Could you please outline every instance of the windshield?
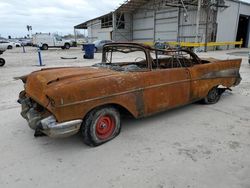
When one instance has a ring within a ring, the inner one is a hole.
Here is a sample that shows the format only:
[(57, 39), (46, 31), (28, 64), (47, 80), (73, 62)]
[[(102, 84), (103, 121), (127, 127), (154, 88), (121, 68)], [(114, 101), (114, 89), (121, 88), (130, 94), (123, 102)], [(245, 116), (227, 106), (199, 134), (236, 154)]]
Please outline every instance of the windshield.
[(109, 46), (104, 48), (103, 51), (103, 56), (102, 63), (96, 64), (94, 66), (104, 67), (109, 68), (113, 70), (120, 71), (142, 71), (148, 68), (147, 59), (147, 57), (145, 51), (141, 48), (133, 46), (124, 46), (119, 45), (115, 46)]

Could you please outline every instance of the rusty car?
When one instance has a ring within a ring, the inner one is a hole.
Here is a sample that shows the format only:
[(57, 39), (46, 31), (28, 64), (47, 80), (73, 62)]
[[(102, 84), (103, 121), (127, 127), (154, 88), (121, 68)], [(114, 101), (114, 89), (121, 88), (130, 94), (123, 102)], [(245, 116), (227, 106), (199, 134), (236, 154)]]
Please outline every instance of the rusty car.
[(127, 114), (137, 118), (141, 118), (198, 101), (202, 101), (206, 104), (213, 104), (217, 102), (224, 91), (239, 84), (241, 80), (239, 71), (241, 64), (241, 59), (224, 60), (220, 60), (212, 58), (203, 59), (198, 57), (195, 53), (185, 49), (177, 49), (163, 50), (136, 43), (109, 43), (104, 46), (102, 56), (102, 61), (92, 66), (82, 67), (68, 67), (46, 68), (33, 72), (28, 75), (20, 77), (24, 84), (24, 90), (20, 92), (18, 101), (22, 107), (21, 115), (27, 120), (30, 127), (35, 130), (35, 136), (46, 135), (52, 137), (64, 137), (73, 135), (79, 132), (83, 135), (83, 141), (88, 145), (93, 146), (97, 146), (111, 140), (119, 134), (121, 129), (121, 124), (120, 115)]

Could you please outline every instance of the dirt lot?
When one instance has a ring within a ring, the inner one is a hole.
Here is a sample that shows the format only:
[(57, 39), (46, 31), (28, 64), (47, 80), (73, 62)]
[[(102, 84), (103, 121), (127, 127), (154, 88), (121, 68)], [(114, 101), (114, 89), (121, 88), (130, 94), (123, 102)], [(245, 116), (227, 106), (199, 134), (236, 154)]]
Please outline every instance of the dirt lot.
[[(53, 139), (46, 137), (34, 138), (32, 130), (28, 127), (26, 122), (19, 114), (20, 108), (16, 101), (19, 93), (23, 87), (21, 81), (15, 81), (13, 77), (22, 75), (41, 68), (37, 66), (38, 60), (36, 49), (27, 48), (27, 53), (23, 53), (21, 48), (6, 51), (2, 56), (6, 59), (6, 65), (0, 69), (0, 116), (1, 120), (0, 125), (0, 187), (19, 187), (31, 188), (38, 187), (45, 188), (64, 187), (98, 187), (133, 187), (182, 188), (186, 187), (207, 188), (215, 187), (220, 188), (250, 188), (250, 70), (250, 66), (247, 62), (247, 56), (230, 56), (226, 53), (233, 51), (223, 51), (197, 54), (204, 57), (212, 57), (224, 59), (231, 58), (243, 58), (241, 73), (243, 79), (241, 84), (230, 92), (226, 92), (218, 103), (214, 105), (207, 105), (193, 104), (141, 120), (124, 119), (122, 133), (115, 139), (99, 147), (91, 148), (83, 144), (80, 134), (64, 139)], [(43, 60), (46, 67), (57, 66), (83, 66), (90, 65), (96, 62), (100, 62), (101, 54), (96, 54), (95, 60), (83, 60), (80, 47), (66, 51), (59, 49), (52, 49), (42, 53)], [(75, 60), (61, 60), (61, 56), (78, 58)], [(240, 51), (247, 51), (245, 48)]]

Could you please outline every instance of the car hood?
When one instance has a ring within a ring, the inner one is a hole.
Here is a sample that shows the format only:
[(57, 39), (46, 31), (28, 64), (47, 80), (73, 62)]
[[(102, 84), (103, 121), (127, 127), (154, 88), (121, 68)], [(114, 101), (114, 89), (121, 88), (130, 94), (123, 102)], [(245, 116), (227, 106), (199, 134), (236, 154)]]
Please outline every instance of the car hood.
[(27, 78), (23, 79), (26, 82), (25, 87), (26, 93), (34, 99), (38, 101), (40, 101), (40, 103), (46, 103), (46, 96), (49, 90), (53, 89), (54, 90), (58, 89), (60, 86), (64, 86), (81, 81), (86, 81), (96, 79), (101, 79), (99, 78), (110, 76), (115, 74), (119, 74), (120, 73), (107, 69), (103, 68), (91, 67), (69, 67), (67, 68), (53, 68), (43, 69), (39, 71), (36, 71), (28, 75)]
[(66, 67), (68, 68), (62, 67), (64, 68), (53, 68), (43, 69), (39, 71), (36, 71), (32, 73), (28, 76), (28, 82), (35, 81), (35, 82), (39, 82), (41, 84), (45, 87), (52, 85), (54, 87), (56, 83), (56, 85), (65, 84), (69, 84), (76, 81), (81, 80), (85, 80), (99, 78), (116, 74), (116, 72), (109, 69), (96, 67)]

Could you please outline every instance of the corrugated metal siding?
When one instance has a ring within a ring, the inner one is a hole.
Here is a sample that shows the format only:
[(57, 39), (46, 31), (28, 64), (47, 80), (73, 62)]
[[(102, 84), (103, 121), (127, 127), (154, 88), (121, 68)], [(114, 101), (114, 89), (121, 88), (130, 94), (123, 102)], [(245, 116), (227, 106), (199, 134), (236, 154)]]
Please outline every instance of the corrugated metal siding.
[[(183, 10), (181, 11), (180, 16), (180, 27), (179, 25), (180, 31), (180, 40), (186, 42), (195, 42), (196, 32), (196, 21), (197, 11), (197, 7), (189, 7), (188, 10), (188, 16), (185, 20)], [(200, 20), (199, 25), (198, 38), (199, 42), (205, 42), (206, 24), (206, 17), (207, 17), (205, 9), (202, 8), (200, 12)], [(208, 26), (208, 42), (212, 40), (213, 36), (215, 36), (216, 28), (216, 21), (215, 19), (216, 15), (214, 11), (212, 10), (211, 10), (209, 15)]]
[[(218, 24), (217, 36), (216, 40), (220, 42), (223, 41), (232, 41), (236, 40), (238, 25), (239, 18), (240, 14), (248, 16), (250, 16), (250, 6), (247, 4), (241, 3), (239, 2), (226, 0), (225, 2), (227, 6), (229, 6), (230, 7), (225, 9), (221, 8), (219, 9), (218, 14), (217, 20)], [(248, 41), (248, 45), (250, 48), (250, 23), (249, 26)]]
[(113, 30), (113, 40), (118, 41), (131, 41), (132, 39), (132, 14), (128, 13), (124, 13), (125, 24), (125, 28), (123, 29), (117, 29), (116, 25)]
[[(180, 9), (181, 11), (179, 15), (179, 9), (162, 5), (163, 6), (154, 7), (154, 1), (150, 1), (146, 4), (145, 4), (134, 12), (129, 13), (125, 13), (125, 29), (119, 29), (113, 28), (113, 39), (117, 41), (127, 41), (131, 40), (140, 42), (149, 41), (177, 41), (178, 29), (179, 31), (180, 41), (191, 42), (195, 42), (196, 32), (196, 25), (197, 7), (189, 5), (187, 10), (188, 12), (188, 16), (186, 19), (184, 16), (184, 12), (183, 8)], [(209, 15), (208, 34), (208, 42), (212, 40), (215, 35), (216, 29), (216, 13), (212, 11)], [(89, 28), (89, 36), (94, 39), (99, 38), (110, 38), (110, 30), (106, 31), (105, 29), (96, 28), (91, 26), (93, 28)], [(206, 18), (206, 12), (202, 7), (200, 16), (199, 35), (199, 42), (205, 42)], [(178, 25), (178, 20), (180, 20), (179, 26)], [(180, 14), (180, 19), (178, 17)]]
[(89, 22), (87, 26), (88, 28), (88, 39), (91, 43), (92, 42), (96, 40), (109, 40), (111, 39), (111, 35), (112, 27), (108, 28), (101, 28), (101, 20), (94, 20), (90, 22)]
[[(180, 21), (181, 19), (180, 26), (180, 40), (186, 42), (193, 42), (195, 41), (196, 33), (196, 22), (197, 10), (193, 9), (188, 9), (188, 16), (185, 20), (184, 16), (184, 12), (181, 12), (180, 16), (181, 14)], [(204, 42), (205, 30), (205, 25), (206, 15), (204, 10), (202, 9), (201, 8), (200, 14), (200, 18), (199, 33), (198, 38), (199, 42)]]
[(155, 18), (155, 40), (158, 41), (175, 41), (177, 37), (178, 27), (178, 9), (175, 9), (167, 8), (165, 9), (156, 11)]
[(137, 13), (133, 14), (133, 40), (136, 41), (151, 41), (153, 40), (154, 32), (154, 11), (142, 11), (138, 10)]

